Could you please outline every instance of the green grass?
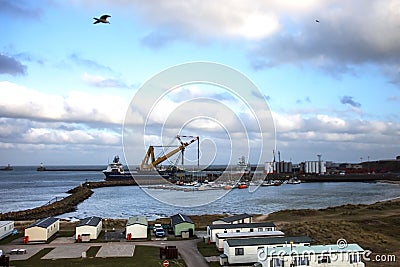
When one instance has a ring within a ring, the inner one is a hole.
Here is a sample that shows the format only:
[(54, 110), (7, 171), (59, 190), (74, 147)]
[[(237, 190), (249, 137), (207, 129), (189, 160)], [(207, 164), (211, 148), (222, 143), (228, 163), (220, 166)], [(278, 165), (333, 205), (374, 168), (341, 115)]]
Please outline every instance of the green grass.
[(220, 267), (221, 266), (219, 262), (211, 262), (207, 264), (211, 267)]
[[(163, 266), (162, 263), (164, 261), (159, 258), (159, 248), (155, 247), (141, 246), (136, 246), (134, 255), (133, 257), (105, 258), (66, 259), (48, 260), (41, 260), (40, 258), (50, 252), (52, 248), (42, 250), (28, 260), (22, 261), (12, 261), (12, 265), (16, 267), (34, 267), (38, 266), (55, 267), (79, 267), (83, 266), (88, 267), (107, 267), (111, 266), (128, 267), (152, 267)], [(187, 267), (182, 259), (176, 260), (169, 260), (170, 264), (169, 266), (176, 267)], [(100, 247), (91, 247), (88, 251), (88, 255), (93, 255), (98, 251), (94, 251)]]
[(93, 246), (89, 248), (86, 252), (86, 254), (87, 258), (91, 258), (95, 257), (97, 253), (101, 247), (102, 246)]

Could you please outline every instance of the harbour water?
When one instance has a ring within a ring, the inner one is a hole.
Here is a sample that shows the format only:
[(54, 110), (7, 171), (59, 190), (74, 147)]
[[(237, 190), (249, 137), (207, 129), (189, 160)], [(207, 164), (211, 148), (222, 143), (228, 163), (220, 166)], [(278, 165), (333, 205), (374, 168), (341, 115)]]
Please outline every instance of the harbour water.
[[(275, 187), (260, 187), (256, 190), (238, 189), (229, 191), (219, 190), (191, 191), (182, 191), (158, 189), (146, 189), (146, 192), (137, 186), (106, 187), (95, 189), (93, 195), (78, 206), (76, 211), (58, 216), (62, 218), (81, 218), (94, 215), (106, 218), (126, 218), (133, 215), (144, 215), (151, 219), (168, 216), (181, 212), (192, 215), (228, 213), (242, 213), (267, 214), (278, 210), (307, 208), (314, 209), (347, 204), (367, 204), (400, 197), (400, 185), (396, 184), (374, 183), (304, 183), (295, 185), (285, 184)], [(43, 205), (56, 198), (67, 196), (66, 191), (86, 181), (100, 181), (104, 179), (104, 175), (100, 172), (63, 171), (59, 172), (37, 172), (35, 167), (15, 167), (13, 171), (6, 171), (0, 172), (0, 199), (2, 204), (0, 208), (1, 213), (26, 209)], [(165, 201), (163, 202), (156, 200), (154, 196)], [(215, 201), (208, 201), (216, 198), (220, 198)]]

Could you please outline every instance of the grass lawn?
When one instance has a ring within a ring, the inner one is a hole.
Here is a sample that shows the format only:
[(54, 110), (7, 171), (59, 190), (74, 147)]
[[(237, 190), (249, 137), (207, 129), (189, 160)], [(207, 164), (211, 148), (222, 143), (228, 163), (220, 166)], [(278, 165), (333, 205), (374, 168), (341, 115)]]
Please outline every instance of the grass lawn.
[[(107, 267), (111, 266), (128, 267), (152, 267), (163, 266), (162, 264), (163, 260), (159, 259), (159, 248), (155, 247), (141, 246), (136, 246), (134, 256), (132, 257), (108, 258), (65, 259), (49, 260), (41, 260), (40, 258), (48, 253), (53, 249), (44, 249), (26, 261), (12, 261), (12, 265), (16, 267), (34, 267), (38, 266), (55, 267), (72, 267), (76, 266), (95, 267)], [(186, 266), (183, 260), (179, 259), (180, 260), (169, 260), (170, 264), (169, 266), (186, 267)], [(99, 247), (95, 246), (90, 248), (87, 253), (88, 257), (93, 256), (98, 251)]]

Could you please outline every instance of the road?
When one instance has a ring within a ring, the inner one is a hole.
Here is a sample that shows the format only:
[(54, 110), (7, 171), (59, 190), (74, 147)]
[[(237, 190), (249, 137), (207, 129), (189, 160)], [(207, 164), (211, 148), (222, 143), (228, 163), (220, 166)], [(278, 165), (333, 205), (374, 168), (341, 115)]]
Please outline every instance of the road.
[(180, 255), (188, 267), (209, 267), (207, 262), (197, 249), (197, 243), (201, 242), (200, 239), (173, 241), (162, 240), (148, 241), (118, 242), (96, 243), (74, 243), (74, 240), (70, 238), (58, 238), (49, 244), (31, 244), (25, 245), (20, 242), (16, 242), (14, 241), (10, 244), (0, 246), (4, 253), (9, 253), (12, 249), (19, 248), (26, 249), (27, 254), (14, 255), (10, 255), (10, 260), (24, 260), (30, 258), (44, 248), (54, 248), (53, 253), (50, 253), (45, 256), (47, 259), (54, 258), (81, 258), (82, 252), (86, 251), (92, 245), (100, 245), (105, 249), (114, 252), (113, 256), (128, 256), (126, 255), (115, 255), (116, 252), (121, 252), (121, 246), (127, 247), (125, 250), (129, 251), (129, 245), (133, 247), (132, 251), (134, 250), (134, 246), (138, 245), (162, 247), (167, 246), (176, 246)]

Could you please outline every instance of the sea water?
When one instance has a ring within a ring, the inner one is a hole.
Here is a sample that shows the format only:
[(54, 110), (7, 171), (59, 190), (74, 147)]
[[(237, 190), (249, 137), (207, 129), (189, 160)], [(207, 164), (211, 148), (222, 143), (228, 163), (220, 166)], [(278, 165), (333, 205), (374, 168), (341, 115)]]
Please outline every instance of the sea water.
[[(98, 216), (106, 218), (126, 218), (133, 215), (144, 215), (151, 219), (170, 216), (179, 212), (192, 215), (229, 213), (228, 214), (242, 213), (265, 214), (286, 209), (314, 209), (347, 204), (367, 204), (400, 197), (400, 185), (380, 183), (344, 182), (330, 183), (303, 183), (294, 185), (286, 184), (276, 186), (230, 190), (180, 191), (164, 189), (148, 189), (144, 190), (138, 186), (107, 187), (94, 189), (94, 194), (88, 199), (78, 205), (76, 211), (57, 216), (61, 218), (79, 219), (89, 216)], [(6, 171), (0, 172), (0, 199), (2, 204), (0, 208), (1, 213), (37, 207), (57, 198), (67, 196), (66, 191), (86, 181), (104, 181), (104, 175), (100, 172), (89, 171), (37, 172), (35, 167), (15, 167), (13, 171)]]

